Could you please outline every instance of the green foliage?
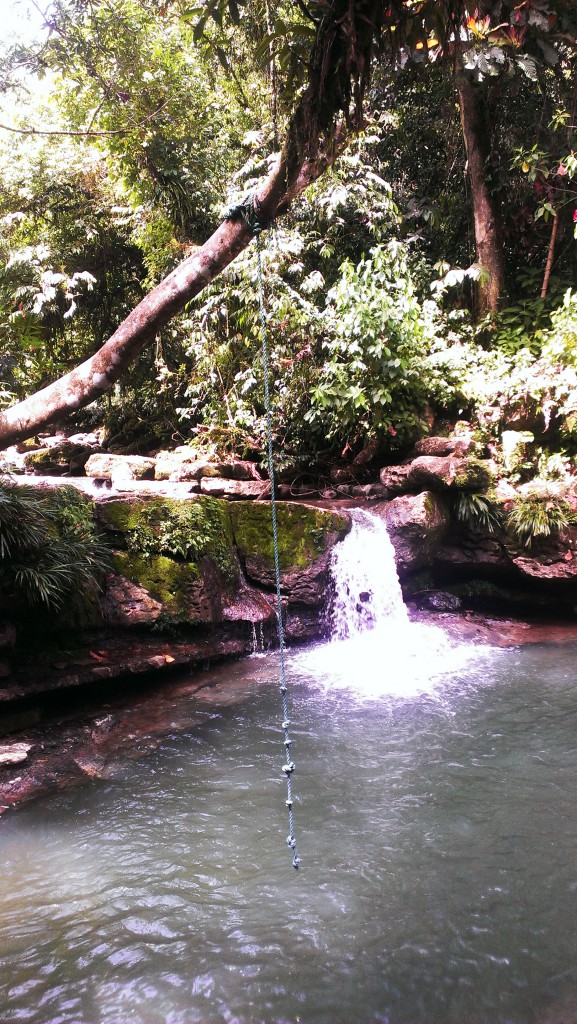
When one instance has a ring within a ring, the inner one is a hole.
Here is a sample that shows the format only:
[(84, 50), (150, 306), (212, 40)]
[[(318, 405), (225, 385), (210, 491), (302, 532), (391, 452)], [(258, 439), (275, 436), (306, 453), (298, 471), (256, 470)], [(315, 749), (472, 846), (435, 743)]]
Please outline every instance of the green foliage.
[(437, 372), (432, 355), (440, 335), (441, 317), (436, 303), (419, 301), (411, 276), (406, 248), (396, 241), (375, 247), (355, 268), (349, 261), (341, 268), (341, 278), (329, 294), (324, 315), (327, 336), (323, 346), (326, 356), (311, 395), (311, 407), (304, 418), (330, 440), (351, 445), (377, 438), (382, 442), (393, 437), (404, 443), (421, 427), (420, 411), (434, 396), (437, 389)]
[(11, 597), (27, 606), (40, 606), (52, 614), (61, 611), (69, 599), (73, 598), (76, 606), (94, 601), (106, 567), (107, 552), (95, 533), (90, 502), (72, 488), (62, 488), (48, 494), (39, 495), (34, 489), (2, 481), (0, 485), (0, 563), (3, 578), (2, 595), (4, 599)]
[(567, 528), (573, 520), (573, 515), (569, 506), (564, 501), (551, 497), (544, 497), (528, 495), (523, 497), (519, 495), (506, 518), (506, 526), (512, 532), (519, 543), (528, 548), (536, 538), (544, 538), (560, 532)]
[(456, 514), (459, 521), (474, 529), (478, 529), (493, 534), (502, 526), (502, 517), (500, 511), (486, 495), (469, 492), (461, 492), (458, 497), (456, 508)]

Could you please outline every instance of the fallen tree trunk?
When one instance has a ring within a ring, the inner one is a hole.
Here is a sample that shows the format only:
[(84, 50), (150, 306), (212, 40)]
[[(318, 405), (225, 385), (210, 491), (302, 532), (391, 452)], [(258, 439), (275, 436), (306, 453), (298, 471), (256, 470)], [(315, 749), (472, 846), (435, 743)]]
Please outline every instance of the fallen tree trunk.
[[(0, 449), (27, 438), (57, 419), (92, 403), (114, 385), (151, 339), (193, 298), (216, 277), (247, 247), (253, 236), (253, 230), (239, 216), (224, 221), (202, 247), (184, 261), (140, 302), (110, 338), (94, 355), (61, 378), (0, 414)], [(259, 217), (265, 222), (270, 222), (287, 210), (290, 202), (324, 171), (334, 158), (334, 154), (317, 158), (290, 172), (284, 152), (255, 199)]]
[[(361, 126), (364, 90), (369, 78), (371, 57), (383, 16), (383, 0), (334, 0), (318, 23), (309, 66), (308, 83), (290, 120), (283, 149), (275, 166), (256, 197), (255, 209), (261, 222), (269, 223), (287, 210), (290, 202), (324, 171), (344, 147), (347, 133)], [(224, 221), (207, 241), (146, 296), (95, 354), (63, 377), (0, 414), (0, 449), (31, 436), (55, 420), (93, 402), (114, 385), (151, 339), (193, 298), (228, 266), (250, 242), (254, 232), (240, 215)], [(338, 115), (343, 117), (347, 130), (336, 128)]]

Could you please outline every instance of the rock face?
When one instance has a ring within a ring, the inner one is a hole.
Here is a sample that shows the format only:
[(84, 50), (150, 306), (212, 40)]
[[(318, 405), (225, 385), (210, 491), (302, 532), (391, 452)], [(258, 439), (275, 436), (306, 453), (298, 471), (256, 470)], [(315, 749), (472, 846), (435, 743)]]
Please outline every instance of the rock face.
[[(0, 710), (15, 700), (29, 699), (48, 691), (95, 683), (108, 684), (111, 680), (180, 665), (192, 665), (252, 651), (258, 641), (266, 646), (277, 643), (276, 602), (270, 502), (228, 501), (202, 495), (174, 498), (140, 493), (136, 495), (85, 499), (111, 552), (100, 602), (87, 612), (81, 624), (66, 624), (62, 615), (51, 641), (58, 654), (47, 654), (40, 666), (21, 664), (9, 671), (16, 630), (7, 622), (0, 631), (0, 689)], [(325, 626), (323, 612), (328, 590), (328, 561), (331, 548), (350, 530), (350, 515), (295, 503), (277, 502), (283, 617), (286, 639), (301, 641), (322, 636)], [(4, 713), (0, 715), (0, 733), (11, 728)], [(61, 655), (58, 650), (58, 636), (65, 641)]]
[[(570, 525), (545, 537), (536, 536), (528, 547), (516, 534), (507, 514), (519, 500), (540, 502), (546, 508), (549, 502), (564, 504), (569, 520), (576, 521), (577, 494), (562, 483), (533, 481), (515, 486), (506, 479), (497, 479), (493, 461), (476, 456), (477, 447), (470, 436), (423, 438), (415, 447), (414, 457), (397, 466), (384, 467), (379, 476), (390, 500), (374, 509), (385, 519), (396, 554), (397, 568), (407, 596), (418, 594), (419, 608), (433, 608), (440, 599), (450, 604), (451, 593), (468, 607), (525, 613), (577, 614), (577, 526)], [(502, 449), (511, 470), (523, 459), (528, 435), (504, 431)], [(543, 515), (543, 509), (535, 508), (535, 516)]]
[[(232, 504), (207, 497), (191, 498), (185, 501), (166, 498), (132, 498), (104, 500), (96, 506), (99, 522), (117, 548), (103, 603), (107, 623), (126, 627), (159, 624), (193, 626), (242, 621), (253, 623), (273, 619), (275, 606), (270, 594), (274, 586), (274, 564), (269, 504), (240, 502)], [(297, 504), (277, 503), (281, 582), (288, 606), (320, 606), (324, 601), (328, 578), (328, 557), (332, 546), (349, 530), (349, 516)]]
[[(350, 527), (350, 521), (341, 514), (294, 503), (277, 503), (279, 558), (281, 588), (291, 602), (307, 605), (319, 605), (323, 603), (328, 581), (328, 561), (331, 548), (343, 537)], [(268, 507), (263, 515), (263, 506), (259, 504), (236, 504), (229, 507), (235, 542), (247, 578), (269, 589), (274, 587), (275, 578), (272, 525)]]
[(398, 571), (403, 575), (430, 565), (450, 524), (450, 517), (448, 509), (442, 500), (431, 492), (426, 491), (416, 495), (406, 495), (397, 497), (388, 503), (377, 507), (374, 511), (384, 519), (395, 551)]

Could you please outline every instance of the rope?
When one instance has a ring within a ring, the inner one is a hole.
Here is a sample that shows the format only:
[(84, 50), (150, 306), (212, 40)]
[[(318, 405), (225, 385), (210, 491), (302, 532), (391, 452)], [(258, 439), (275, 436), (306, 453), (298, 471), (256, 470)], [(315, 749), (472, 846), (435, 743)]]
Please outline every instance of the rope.
[(294, 830), (294, 818), (292, 788), (292, 775), (295, 769), (295, 765), (291, 757), (291, 741), (289, 731), (290, 726), (286, 679), (284, 631), (283, 627), (280, 578), (279, 554), (272, 434), (272, 421), (269, 378), (268, 350), (260, 235), (262, 228), (258, 226), (253, 228), (256, 238), (259, 303), (261, 326), (265, 397), (268, 466), (271, 489), (271, 511), (274, 557), (278, 635), (280, 656), (280, 690), (282, 701), (285, 759), (282, 770), (286, 777), (287, 787), (287, 795), (286, 806), (288, 810), (289, 832), (287, 843), (293, 854), (293, 867), (298, 870), (300, 862), (297, 852)]
[(256, 238), (259, 309), (260, 313), (265, 399), (268, 467), (271, 490), (271, 513), (273, 541), (276, 597), (276, 608), (280, 659), (280, 691), (282, 698), (282, 703), (285, 756), (285, 764), (281, 767), (287, 782), (287, 793), (286, 806), (288, 810), (289, 828), (287, 843), (293, 854), (293, 868), (298, 869), (300, 860), (297, 854), (296, 841), (294, 834), (294, 818), (292, 788), (292, 775), (295, 770), (295, 765), (291, 757), (291, 741), (289, 731), (290, 726), (286, 679), (284, 627), (283, 629), (278, 536), (272, 432), (272, 421), (269, 376), (268, 346), (260, 235), (269, 225), (259, 212), (256, 196), (251, 195), (229, 209), (225, 216), (225, 220), (233, 220), (242, 219)]

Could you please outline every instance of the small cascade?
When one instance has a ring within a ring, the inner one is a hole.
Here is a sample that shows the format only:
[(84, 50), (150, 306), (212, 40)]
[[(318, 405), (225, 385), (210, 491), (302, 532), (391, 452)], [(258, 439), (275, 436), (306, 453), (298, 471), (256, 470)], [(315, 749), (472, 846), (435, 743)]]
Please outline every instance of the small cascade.
[(378, 517), (364, 510), (356, 509), (351, 511), (352, 527), (346, 538), (334, 547), (331, 558), (332, 596), (329, 609), (330, 641), (295, 655), (296, 666), (329, 690), (346, 689), (356, 700), (375, 700), (386, 696), (403, 699), (434, 693), (448, 672), (458, 672), (468, 661), (474, 648), (459, 644), (453, 645), (439, 627), (410, 621), (403, 599), (395, 563), (394, 550), (384, 523)]
[(383, 521), (373, 514), (361, 509), (352, 509), (352, 529), (345, 539), (333, 549), (330, 565), (333, 589), (329, 612), (331, 635), (334, 640), (350, 638), (371, 629), (392, 625), (405, 626), (408, 622), (408, 614), (403, 599), (396, 568), (394, 550)]
[(261, 620), (259, 623), (251, 622), (251, 654), (261, 654), (265, 652), (265, 644), (263, 624)]

